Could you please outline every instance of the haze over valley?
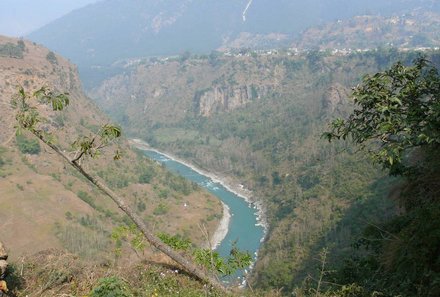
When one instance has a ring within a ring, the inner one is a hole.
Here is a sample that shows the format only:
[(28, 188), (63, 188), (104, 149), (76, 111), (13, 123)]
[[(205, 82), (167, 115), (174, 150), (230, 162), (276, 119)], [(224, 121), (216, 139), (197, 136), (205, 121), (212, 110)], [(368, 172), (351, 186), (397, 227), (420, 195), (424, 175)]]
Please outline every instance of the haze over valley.
[(98, 1), (43, 1), (50, 8), (44, 13), (26, 1), (0, 3), (16, 15), (2, 9), (0, 26), (11, 26), (3, 33), (17, 37), (0, 37), (0, 203), (0, 240), (8, 247), (10, 264), (5, 280), (13, 296), (169, 296), (297, 296), (304, 297), (439, 296), (440, 231), (439, 173), (440, 117), (440, 4), (433, 0), (317, 0), (309, 1), (289, 0), (180, 0), (106, 0)]

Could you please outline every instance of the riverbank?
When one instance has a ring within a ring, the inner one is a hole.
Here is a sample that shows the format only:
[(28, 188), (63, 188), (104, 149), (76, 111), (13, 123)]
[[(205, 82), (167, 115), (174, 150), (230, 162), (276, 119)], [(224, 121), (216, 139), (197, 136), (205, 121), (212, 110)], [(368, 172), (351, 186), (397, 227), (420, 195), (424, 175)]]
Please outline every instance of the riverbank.
[[(262, 227), (264, 231), (264, 235), (260, 242), (262, 242), (267, 234), (268, 226), (263, 205), (260, 201), (256, 201), (252, 194), (253, 193), (242, 185), (233, 183), (230, 178), (223, 176), (219, 176), (205, 171), (171, 154), (156, 150), (140, 139), (129, 139), (130, 144), (139, 149), (144, 150), (149, 150), (161, 154), (170, 159), (178, 162), (190, 168), (196, 172), (207, 177), (212, 180), (212, 182), (220, 184), (226, 189), (246, 201), (252, 208), (256, 210), (257, 224)], [(227, 230), (225, 234), (224, 225), (229, 226), (230, 217), (229, 208), (227, 212), (223, 211), (223, 216), (213, 238), (222, 238), (221, 242), (227, 234)], [(229, 219), (224, 217), (229, 214)], [(212, 244), (214, 247), (214, 239)]]
[(231, 219), (231, 215), (229, 207), (224, 203), (222, 202), (223, 207), (223, 211), (222, 218), (219, 223), (217, 229), (210, 239), (209, 246), (207, 247), (213, 250), (217, 249), (217, 248), (225, 238), (229, 230), (230, 221)]

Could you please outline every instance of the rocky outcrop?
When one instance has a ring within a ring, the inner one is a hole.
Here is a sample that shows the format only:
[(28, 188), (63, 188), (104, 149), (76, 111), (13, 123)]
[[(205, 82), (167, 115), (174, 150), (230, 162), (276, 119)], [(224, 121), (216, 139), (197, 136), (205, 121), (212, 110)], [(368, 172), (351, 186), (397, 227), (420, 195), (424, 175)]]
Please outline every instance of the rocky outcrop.
[(330, 113), (335, 113), (333, 112), (338, 111), (339, 107), (343, 105), (348, 99), (348, 94), (347, 89), (343, 86), (339, 84), (332, 84), (334, 85), (330, 86), (323, 98), (322, 103), (325, 110)]
[(255, 99), (259, 98), (258, 92), (255, 86), (251, 85), (252, 86), (222, 86), (212, 87), (208, 89), (196, 92), (194, 99), (195, 110), (198, 115), (208, 117), (214, 113), (225, 111), (231, 111), (245, 105)]
[[(0, 280), (3, 280), (5, 276), (7, 267), (8, 267), (7, 258), (8, 260), (8, 254), (2, 242), (0, 240)], [(0, 293), (2, 291), (1, 287), (0, 289)], [(7, 290), (7, 289), (8, 288), (4, 289)]]

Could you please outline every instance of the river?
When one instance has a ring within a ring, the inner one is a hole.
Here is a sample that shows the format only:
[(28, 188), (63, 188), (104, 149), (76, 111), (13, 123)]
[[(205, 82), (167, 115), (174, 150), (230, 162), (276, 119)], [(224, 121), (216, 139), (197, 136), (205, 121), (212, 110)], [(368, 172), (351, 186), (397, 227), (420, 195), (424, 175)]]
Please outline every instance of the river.
[[(224, 237), (216, 248), (220, 255), (227, 257), (234, 243), (241, 250), (247, 251), (256, 259), (260, 245), (265, 235), (264, 223), (261, 222), (258, 210), (254, 205), (246, 201), (244, 197), (229, 189), (220, 182), (214, 180), (210, 177), (201, 173), (201, 171), (191, 167), (157, 151), (137, 146), (142, 149), (147, 157), (163, 164), (171, 171), (184, 177), (198, 184), (220, 199), (226, 207), (224, 207), (225, 211), (229, 211), (230, 217), (228, 223), (228, 212), (222, 221), (229, 227), (225, 230), (218, 230), (217, 235)], [(242, 273), (238, 273), (233, 277), (240, 277)]]

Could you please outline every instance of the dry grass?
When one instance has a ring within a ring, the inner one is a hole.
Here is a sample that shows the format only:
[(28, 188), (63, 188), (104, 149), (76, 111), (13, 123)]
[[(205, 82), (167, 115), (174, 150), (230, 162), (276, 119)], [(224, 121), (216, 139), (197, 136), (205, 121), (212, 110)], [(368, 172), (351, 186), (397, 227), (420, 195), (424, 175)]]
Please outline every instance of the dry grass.
[[(88, 215), (97, 219), (96, 230), (87, 226), (87, 232), (91, 234), (97, 230), (104, 230), (109, 235), (114, 227), (123, 224), (122, 213), (108, 199), (66, 166), (62, 161), (42, 145), (42, 151), (38, 156), (22, 155), (15, 146), (14, 112), (10, 105), (10, 100), (17, 90), (17, 84), (24, 85), (27, 91), (32, 91), (44, 85), (70, 94), (71, 104), (61, 116), (54, 116), (52, 111), (42, 106), (39, 107), (42, 115), (49, 119), (49, 125), (57, 134), (56, 143), (66, 150), (71, 150), (69, 145), (79, 135), (88, 135), (96, 127), (109, 121), (83, 93), (75, 66), (58, 55), (55, 65), (47, 59), (48, 49), (25, 41), (26, 48), (23, 59), (0, 57), (0, 143), (5, 151), (0, 154), (8, 162), (0, 167), (0, 218), (0, 232), (2, 239), (10, 249), (10, 258), (17, 260), (21, 255), (33, 253), (50, 248), (63, 248), (72, 249), (56, 235), (56, 226), (78, 225), (78, 218)], [(135, 153), (131, 151), (127, 143), (123, 140), (124, 159), (115, 165), (110, 157), (103, 157), (97, 160), (89, 161), (85, 166), (89, 171), (96, 173), (100, 170), (111, 167), (115, 175), (122, 176), (127, 179), (129, 186), (115, 189), (135, 207), (136, 199), (143, 199), (146, 203), (146, 210), (141, 214), (145, 218), (151, 217), (150, 223), (155, 230), (173, 233), (186, 233), (194, 242), (201, 243), (202, 239), (197, 230), (197, 224), (214, 213), (221, 213), (221, 204), (211, 196), (206, 197), (206, 192), (197, 191), (185, 196), (171, 192), (173, 198), (166, 201), (170, 206), (170, 215), (159, 217), (151, 216), (155, 206), (161, 202), (152, 188), (152, 184), (165, 189), (165, 171), (155, 164), (157, 175), (151, 185), (140, 185), (134, 164), (140, 164)], [(83, 191), (92, 196), (98, 207), (93, 207), (77, 197), (78, 191)], [(17, 39), (0, 37), (0, 43), (17, 43)], [(113, 253), (111, 244), (108, 250), (103, 250), (101, 257), (105, 258)], [(183, 210), (180, 201), (188, 202), (192, 207)], [(216, 227), (216, 221), (207, 224), (212, 233)], [(66, 212), (72, 213), (73, 219), (67, 220)], [(110, 218), (107, 213), (113, 214)]]

